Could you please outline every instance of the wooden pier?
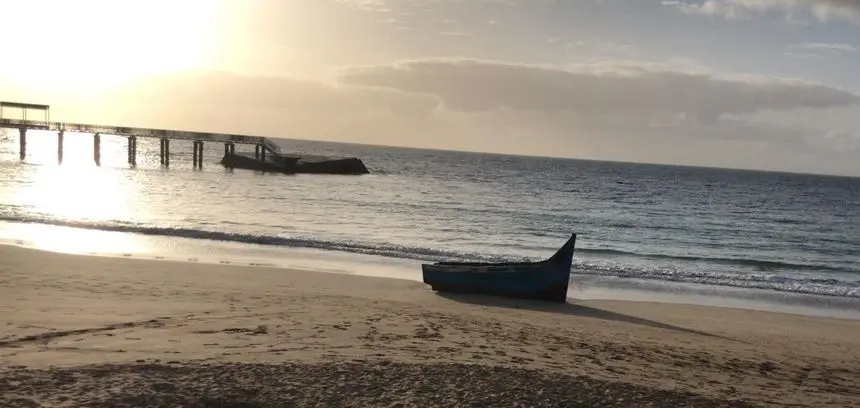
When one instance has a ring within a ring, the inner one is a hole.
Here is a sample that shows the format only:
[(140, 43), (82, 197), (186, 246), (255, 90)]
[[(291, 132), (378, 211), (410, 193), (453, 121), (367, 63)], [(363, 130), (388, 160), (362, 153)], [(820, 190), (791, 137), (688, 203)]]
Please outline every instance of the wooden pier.
[[(101, 134), (123, 136), (128, 138), (128, 162), (131, 167), (136, 166), (137, 156), (137, 138), (159, 138), (161, 143), (160, 154), (161, 164), (168, 168), (170, 164), (170, 140), (193, 141), (193, 168), (202, 168), (204, 146), (206, 142), (223, 143), (225, 155), (235, 153), (235, 144), (255, 145), (255, 157), (265, 161), (267, 153), (275, 158), (282, 155), (281, 148), (267, 137), (160, 129), (58, 122), (50, 122), (50, 106), (26, 103), (8, 102), (0, 102), (0, 128), (11, 128), (19, 130), (19, 156), (22, 161), (26, 159), (27, 137), (27, 130), (57, 131), (57, 158), (60, 164), (63, 160), (63, 151), (65, 132), (88, 133), (93, 135), (93, 158), (97, 166), (101, 161)], [(23, 119), (13, 119), (3, 118), (3, 112), (9, 109), (23, 110)], [(26, 113), (34, 110), (43, 114), (43, 120), (29, 120)]]

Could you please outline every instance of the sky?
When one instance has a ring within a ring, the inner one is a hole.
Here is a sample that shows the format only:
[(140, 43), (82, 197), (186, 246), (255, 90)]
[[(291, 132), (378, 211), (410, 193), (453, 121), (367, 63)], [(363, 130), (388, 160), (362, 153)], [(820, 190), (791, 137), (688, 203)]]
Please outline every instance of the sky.
[(0, 62), (0, 100), (51, 104), (52, 120), (247, 134), (277, 137), (546, 156), (851, 175), (860, 176), (860, 0), (240, 0), (159, 0), (137, 1), (84, 0), (0, 0), (0, 39), (4, 57)]

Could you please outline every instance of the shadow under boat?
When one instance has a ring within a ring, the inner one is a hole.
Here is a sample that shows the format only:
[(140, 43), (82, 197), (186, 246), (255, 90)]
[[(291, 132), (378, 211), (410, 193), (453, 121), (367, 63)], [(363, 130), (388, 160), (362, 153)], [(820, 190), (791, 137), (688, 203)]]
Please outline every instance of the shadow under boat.
[(535, 262), (500, 263), (466, 263), (444, 262), (429, 264), (422, 264), (423, 281), (439, 292), (492, 295), (502, 297), (528, 299), (562, 303), (566, 301), (576, 237), (575, 232), (560, 249), (551, 257), (543, 261)]
[(514, 309), (558, 314), (633, 324), (641, 326), (687, 333), (737, 342), (743, 342), (736, 339), (706, 332), (674, 325), (585, 305), (576, 304), (576, 300), (570, 299), (562, 303), (551, 303), (527, 299), (507, 298), (477, 294), (439, 292), (437, 295), (456, 302), (487, 307)]
[(561, 314), (620, 322), (699, 335), (733, 341), (739, 340), (638, 317), (568, 302), (567, 294), (570, 278), (570, 271), (576, 236), (575, 232), (568, 240), (552, 257), (540, 262), (498, 263), (464, 263), (444, 262), (422, 265), (423, 280), (440, 296), (453, 301), (489, 307), (509, 308)]

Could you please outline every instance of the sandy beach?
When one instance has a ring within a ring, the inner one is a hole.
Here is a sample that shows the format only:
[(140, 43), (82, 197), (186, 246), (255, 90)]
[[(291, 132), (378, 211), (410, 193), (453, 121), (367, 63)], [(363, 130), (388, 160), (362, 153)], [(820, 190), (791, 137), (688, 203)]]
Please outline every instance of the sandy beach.
[(542, 305), (535, 302), (437, 294), (419, 282), (261, 267), (58, 254), (13, 246), (0, 246), (0, 407), (215, 406), (246, 407), (337, 406), (711, 407), (727, 406), (860, 407), (860, 322), (755, 311), (637, 302), (569, 300), (567, 305)]

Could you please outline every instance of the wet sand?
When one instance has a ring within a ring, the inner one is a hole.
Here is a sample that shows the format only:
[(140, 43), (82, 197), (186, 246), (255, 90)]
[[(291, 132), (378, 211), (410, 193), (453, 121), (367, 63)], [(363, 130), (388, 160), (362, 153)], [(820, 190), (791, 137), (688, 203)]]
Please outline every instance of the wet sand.
[(721, 308), (637, 302), (569, 300), (567, 305), (435, 293), (419, 282), (275, 268), (65, 255), (0, 245), (0, 406), (201, 406), (263, 407), (274, 406), (620, 406), (641, 407), (778, 406), (841, 407), (860, 406), (860, 322), (856, 321)]

